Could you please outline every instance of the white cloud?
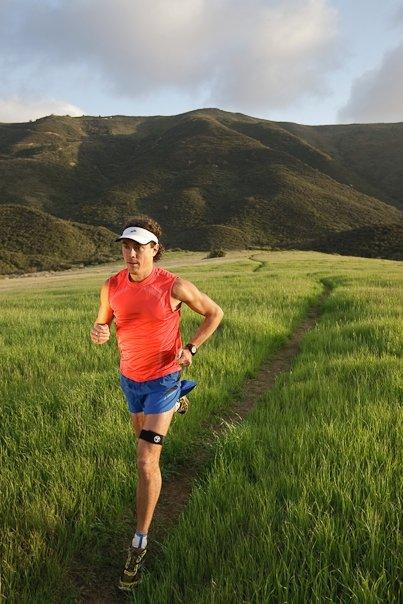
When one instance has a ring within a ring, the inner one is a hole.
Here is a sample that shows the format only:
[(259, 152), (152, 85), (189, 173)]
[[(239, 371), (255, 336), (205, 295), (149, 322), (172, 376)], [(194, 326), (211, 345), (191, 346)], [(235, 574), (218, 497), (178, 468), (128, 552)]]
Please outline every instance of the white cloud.
[(66, 102), (52, 99), (30, 101), (26, 102), (21, 98), (14, 96), (15, 97), (4, 99), (0, 99), (0, 122), (26, 122), (30, 120), (34, 120), (51, 114), (60, 115), (69, 115), (73, 117), (77, 117), (85, 114), (80, 108)]
[(105, 89), (126, 98), (143, 99), (167, 90), (178, 92), (205, 104), (232, 106), (244, 111), (277, 109), (292, 105), (302, 97), (327, 95), (329, 91), (327, 80), (329, 72), (340, 67), (342, 52), (338, 42), (338, 13), (329, 0), (151, 0), (40, 0), (22, 0), (17, 4), (6, 0), (8, 21), (0, 32), (0, 47), (9, 52), (7, 64), (3, 63), (3, 74), (7, 70), (9, 86), (21, 79), (19, 72), (29, 66), (38, 82), (49, 89), (62, 77), (64, 68), (71, 74), (72, 68), (86, 71), (89, 78), (102, 78)]
[(238, 42), (232, 52), (223, 53), (222, 60), (217, 63), (215, 85), (211, 92), (211, 98), (219, 103), (238, 105), (256, 110), (278, 109), (292, 105), (303, 96), (325, 96), (330, 92), (327, 82), (327, 76), (330, 71), (340, 65), (339, 52), (337, 44), (337, 12), (326, 2), (314, 0), (306, 3), (296, 2), (268, 3), (257, 2), (257, 10), (253, 12), (246, 28), (244, 19), (239, 20), (236, 38)]
[(339, 110), (338, 117), (341, 122), (353, 121), (358, 122), (394, 122), (403, 121), (403, 42), (394, 49), (386, 53), (379, 67), (366, 72), (353, 82), (350, 97), (345, 106)]
[[(385, 53), (379, 65), (372, 69), (365, 72), (353, 81), (349, 98), (347, 102), (338, 112), (339, 122), (359, 122), (363, 123), (384, 122), (396, 122), (403, 121), (403, 39), (396, 47)], [(389, 29), (402, 29), (403, 23), (403, 3), (390, 16)]]

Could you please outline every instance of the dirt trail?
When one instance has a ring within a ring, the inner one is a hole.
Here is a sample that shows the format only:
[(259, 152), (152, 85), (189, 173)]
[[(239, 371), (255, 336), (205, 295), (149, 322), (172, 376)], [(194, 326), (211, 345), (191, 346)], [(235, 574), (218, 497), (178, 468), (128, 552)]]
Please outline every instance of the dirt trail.
[[(313, 329), (321, 315), (323, 306), (332, 289), (326, 284), (322, 293), (310, 308), (306, 316), (294, 331), (290, 338), (275, 355), (263, 364), (257, 376), (245, 382), (242, 395), (226, 413), (222, 413), (220, 420), (213, 423), (205, 423), (204, 427), (208, 427), (213, 434), (217, 435), (228, 429), (228, 424), (240, 423), (254, 406), (258, 398), (272, 388), (279, 374), (290, 370), (293, 360), (298, 353), (301, 340), (306, 333)], [(153, 521), (152, 534), (152, 543), (149, 549), (147, 568), (151, 572), (154, 565), (158, 564), (161, 545), (170, 529), (174, 526), (188, 502), (195, 480), (203, 475), (208, 465), (215, 436), (210, 443), (195, 446), (192, 453), (192, 466), (188, 465), (177, 475), (164, 482)], [(121, 544), (121, 551), (116, 560), (108, 556), (109, 565), (102, 570), (102, 576), (90, 577), (90, 571), (80, 573), (80, 580), (74, 582), (81, 585), (82, 598), (78, 601), (94, 604), (108, 604), (118, 602), (127, 602), (129, 598), (115, 587), (127, 550), (127, 537)], [(131, 514), (127, 519), (127, 526), (132, 527), (133, 519)]]
[[(228, 425), (241, 422), (255, 405), (257, 399), (273, 387), (277, 377), (281, 373), (290, 370), (294, 357), (298, 354), (300, 343), (304, 335), (314, 327), (320, 317), (323, 305), (332, 290), (326, 285), (321, 295), (310, 308), (306, 316), (294, 331), (289, 339), (273, 357), (264, 362), (255, 378), (248, 379), (244, 384), (242, 395), (231, 407), (227, 412), (223, 412), (219, 421), (215, 423), (204, 423), (216, 435), (228, 430)], [(207, 460), (207, 446), (200, 450), (194, 449), (194, 459), (198, 460), (197, 466), (189, 467), (179, 475), (165, 484), (160, 497), (154, 521), (155, 527), (153, 534), (154, 538), (158, 540), (164, 537), (164, 533), (174, 524), (188, 501), (194, 480), (200, 473)]]

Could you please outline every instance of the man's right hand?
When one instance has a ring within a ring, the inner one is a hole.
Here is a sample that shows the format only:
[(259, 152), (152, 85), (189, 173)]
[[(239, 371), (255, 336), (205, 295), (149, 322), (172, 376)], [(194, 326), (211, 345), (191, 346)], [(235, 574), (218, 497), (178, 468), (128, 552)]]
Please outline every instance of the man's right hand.
[(108, 324), (100, 324), (96, 323), (91, 331), (91, 339), (93, 343), (98, 344), (104, 344), (109, 340), (110, 336), (110, 330)]

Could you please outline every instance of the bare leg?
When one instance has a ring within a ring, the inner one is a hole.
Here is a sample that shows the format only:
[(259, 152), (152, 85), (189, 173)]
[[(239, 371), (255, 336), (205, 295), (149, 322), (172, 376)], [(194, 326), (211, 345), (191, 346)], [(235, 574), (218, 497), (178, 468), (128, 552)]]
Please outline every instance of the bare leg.
[[(157, 502), (160, 494), (162, 481), (159, 463), (162, 447), (158, 445), (139, 439), (137, 445), (137, 454), (138, 476), (136, 499), (136, 506), (137, 524), (136, 531), (147, 534), (149, 529)], [(156, 414), (148, 414), (144, 416), (143, 430), (152, 430), (162, 435), (166, 435), (168, 431), (174, 412), (174, 408), (164, 413)]]
[(144, 421), (144, 414), (143, 412), (139, 412), (137, 413), (130, 413), (133, 431), (134, 433), (137, 437), (138, 438), (141, 431), (143, 427)]

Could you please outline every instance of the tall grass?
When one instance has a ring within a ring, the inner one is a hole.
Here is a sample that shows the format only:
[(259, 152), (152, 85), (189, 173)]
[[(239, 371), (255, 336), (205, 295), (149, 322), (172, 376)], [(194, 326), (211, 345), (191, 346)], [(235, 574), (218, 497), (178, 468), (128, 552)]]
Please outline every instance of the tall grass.
[(232, 427), (218, 443), (215, 463), (208, 476), (194, 492), (184, 515), (166, 543), (164, 556), (138, 591), (137, 601), (210, 603), (255, 602), (398, 602), (400, 595), (399, 572), (401, 565), (399, 530), (402, 437), (401, 430), (401, 334), (398, 329), (400, 280), (396, 272), (385, 273), (372, 264), (373, 272), (339, 274), (328, 277), (336, 286), (318, 326), (304, 338), (301, 354), (296, 358), (292, 371), (281, 376), (273, 389), (262, 398), (242, 425)]
[[(252, 260), (177, 269), (222, 305), (226, 316), (217, 333), (202, 348), (185, 376), (199, 381), (188, 416), (174, 420), (162, 457), (165, 480), (192, 458), (193, 444), (203, 438), (201, 423), (211, 421), (239, 395), (244, 378), (254, 375), (263, 359), (275, 352), (296, 326), (328, 278), (336, 287), (319, 328), (305, 339), (303, 350), (291, 374), (283, 378), (243, 425), (230, 430), (226, 438), (216, 444), (217, 455), (209, 477), (194, 493), (189, 508), (167, 542), (164, 559), (138, 592), (139, 601), (229, 602), (237, 596), (240, 601), (265, 601), (266, 597), (302, 601), (308, 593), (311, 598), (332, 597), (339, 593), (353, 598), (395, 596), (396, 516), (396, 445), (397, 350), (399, 343), (395, 327), (399, 290), (398, 263), (327, 256), (321, 253), (265, 253)], [(134, 525), (130, 519), (135, 485), (135, 446), (123, 397), (118, 386), (117, 352), (113, 342), (101, 347), (92, 346), (88, 334), (98, 303), (98, 290), (103, 278), (97, 277), (10, 291), (1, 295), (1, 455), (2, 592), (10, 602), (71, 602), (80, 595), (80, 568), (101, 577), (106, 564), (119, 570), (124, 560), (115, 545), (123, 538), (130, 539)], [(201, 318), (184, 308), (182, 336), (187, 342)], [(377, 529), (371, 542), (365, 523)]]

